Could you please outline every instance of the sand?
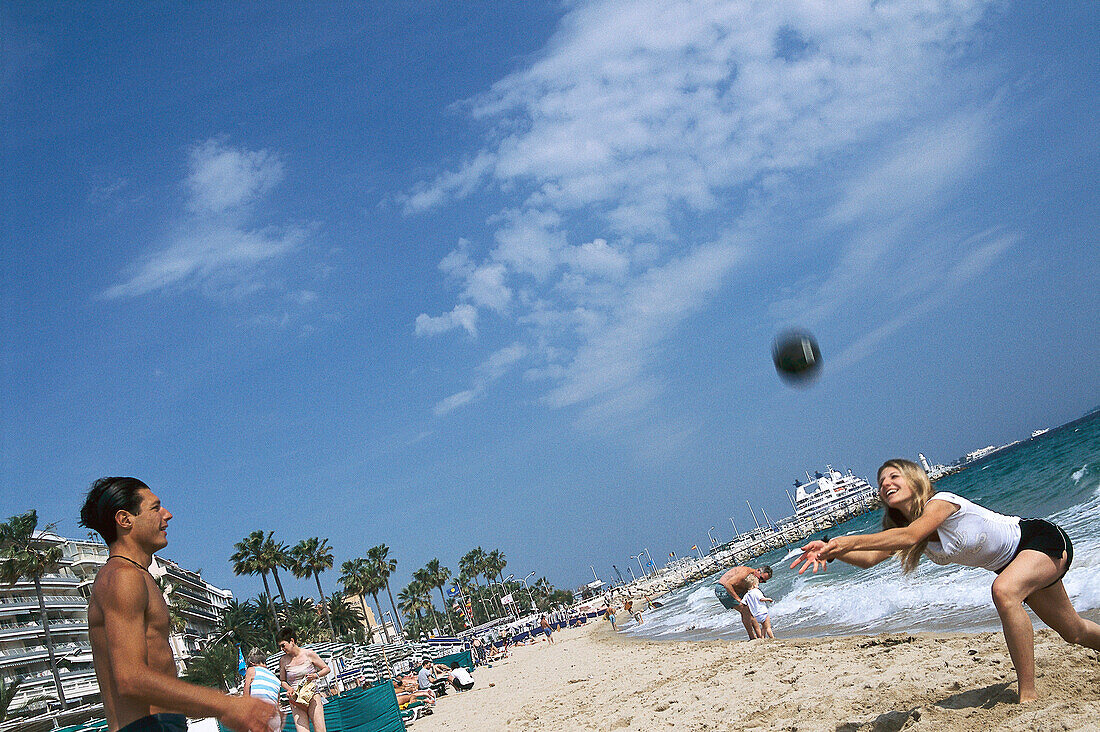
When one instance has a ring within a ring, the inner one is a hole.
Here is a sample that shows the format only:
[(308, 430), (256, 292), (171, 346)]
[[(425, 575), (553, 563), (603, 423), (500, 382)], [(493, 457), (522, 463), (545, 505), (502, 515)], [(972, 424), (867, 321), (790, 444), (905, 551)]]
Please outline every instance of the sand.
[(1001, 634), (893, 634), (824, 639), (686, 642), (641, 641), (613, 632), (605, 621), (555, 633), (555, 642), (516, 648), (511, 658), (477, 670), (475, 690), (439, 698), (434, 714), (417, 720), (410, 728), (418, 732), (469, 730), (823, 730), (838, 732), (905, 730), (1100, 730), (1100, 652), (1069, 645), (1048, 629), (1036, 631), (1037, 684), (1041, 700), (1025, 706), (1016, 703), (1015, 675)]

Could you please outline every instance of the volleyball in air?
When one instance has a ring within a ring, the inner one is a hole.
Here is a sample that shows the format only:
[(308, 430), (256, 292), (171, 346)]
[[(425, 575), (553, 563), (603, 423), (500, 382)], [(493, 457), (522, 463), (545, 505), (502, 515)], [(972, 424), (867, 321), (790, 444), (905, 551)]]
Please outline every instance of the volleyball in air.
[(773, 343), (772, 354), (777, 374), (788, 384), (803, 386), (809, 384), (820, 374), (822, 362), (820, 348), (815, 338), (807, 331), (791, 329), (777, 335)]

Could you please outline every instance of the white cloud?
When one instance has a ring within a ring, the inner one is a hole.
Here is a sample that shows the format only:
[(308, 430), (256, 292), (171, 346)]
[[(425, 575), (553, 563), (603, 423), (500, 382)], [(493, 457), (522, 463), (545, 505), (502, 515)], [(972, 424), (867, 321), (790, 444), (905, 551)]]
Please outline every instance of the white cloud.
[[(642, 408), (661, 392), (653, 356), (684, 320), (707, 305), (751, 252), (753, 261), (765, 270), (777, 263), (765, 237), (754, 242), (747, 235), (768, 232), (759, 222), (786, 215), (793, 181), (812, 176), (836, 186), (829, 166), (839, 159), (847, 165), (889, 145), (899, 129), (918, 129), (840, 190), (830, 214), (815, 225), (853, 236), (828, 278), (833, 306), (900, 244), (904, 233), (980, 166), (994, 128), (986, 105), (935, 122), (956, 83), (959, 60), (990, 3), (984, 0), (877, 1), (763, 3), (708, 0), (606, 0), (573, 4), (543, 53), (531, 65), (508, 76), (468, 105), (472, 117), (488, 128), (484, 145), (463, 165), (415, 188), (404, 200), (407, 214), (466, 197), (478, 186), (500, 193), (502, 204), (488, 219), (487, 251), (465, 242), (441, 265), (460, 282), (458, 301), (493, 310), (529, 346), (527, 378), (551, 380), (545, 401), (556, 407), (582, 406), (587, 421)], [(475, 296), (470, 274), (493, 265), (492, 289), (502, 297)], [(806, 312), (812, 300), (791, 298), (775, 311)]]
[(255, 201), (281, 181), (283, 177), (283, 165), (277, 156), (267, 150), (251, 151), (229, 147), (222, 138), (213, 138), (192, 147), (189, 157), (190, 172), (186, 182), (190, 193), (190, 205), (196, 212), (217, 214), (241, 208)]
[(483, 365), (483, 368), (491, 378), (499, 378), (529, 354), (526, 346), (520, 343), (515, 343), (491, 354)]
[(488, 264), (474, 269), (468, 274), (466, 287), (462, 295), (476, 305), (500, 312), (506, 309), (512, 297), (512, 290), (505, 285), (506, 271), (504, 265), (494, 264)]
[(129, 267), (128, 278), (104, 291), (103, 297), (110, 299), (136, 297), (160, 290), (198, 288), (206, 291), (240, 296), (262, 289), (264, 285), (259, 279), (262, 267), (296, 250), (307, 238), (309, 228), (297, 225), (252, 227), (248, 223), (254, 204), (283, 178), (283, 165), (269, 150), (253, 151), (231, 148), (219, 137), (193, 146), (189, 156), (189, 174), (186, 180), (188, 217), (174, 224), (172, 235)]
[(477, 310), (469, 304), (457, 304), (451, 312), (435, 317), (424, 314), (418, 315), (415, 322), (415, 332), (417, 336), (436, 335), (460, 328), (464, 330), (471, 336), (477, 336)]
[(456, 409), (469, 403), (475, 398), (476, 394), (475, 390), (464, 390), (451, 395), (437, 403), (434, 408), (434, 413), (438, 416), (443, 416)]

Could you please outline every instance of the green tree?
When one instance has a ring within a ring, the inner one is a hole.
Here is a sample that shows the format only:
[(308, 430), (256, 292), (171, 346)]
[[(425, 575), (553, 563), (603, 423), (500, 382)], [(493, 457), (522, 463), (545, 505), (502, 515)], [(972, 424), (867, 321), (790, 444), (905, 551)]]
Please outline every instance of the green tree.
[(226, 691), (236, 684), (237, 678), (238, 659), (236, 647), (227, 643), (219, 643), (210, 646), (191, 658), (183, 675), (183, 679), (191, 683)]
[(284, 544), (277, 542), (273, 539), (273, 532), (268, 532), (267, 537), (264, 541), (260, 553), (262, 564), (268, 567), (271, 571), (284, 606), (287, 604), (287, 598), (278, 572), (279, 568), (290, 569), (293, 563), (289, 548)]
[(460, 572), (468, 576), (476, 586), (481, 587), (476, 578), (483, 572), (486, 555), (482, 547), (478, 546), (468, 552), (460, 558), (459, 563)]
[(317, 606), (316, 601), (307, 597), (295, 597), (290, 599), (287, 610), (288, 616), (288, 623), (294, 630), (299, 643), (315, 642), (321, 638), (321, 611)]
[(486, 555), (482, 568), (487, 577), (496, 577), (497, 581), (503, 583), (503, 571), (507, 564), (506, 555), (498, 549), (494, 549)]
[[(254, 575), (258, 574), (262, 577), (264, 588), (264, 598), (271, 604), (271, 595), (267, 575), (270, 568), (264, 553), (264, 545), (272, 532), (266, 535), (262, 530), (255, 530), (235, 545), (236, 552), (230, 557), (235, 575)], [(276, 645), (278, 635), (281, 631), (281, 625), (278, 613), (272, 602), (271, 611), (271, 618), (274, 622)]]
[[(358, 558), (344, 561), (341, 566), (341, 575), (338, 580), (344, 587), (347, 594), (358, 596), (361, 607), (363, 617), (367, 618), (367, 607), (365, 601), (365, 580), (366, 568), (364, 559)], [(373, 643), (374, 627), (367, 627), (368, 642)]]
[(364, 617), (359, 608), (348, 602), (348, 598), (343, 592), (333, 591), (329, 598), (328, 615), (334, 627), (341, 636), (351, 636), (358, 630), (363, 630)]
[(268, 639), (264, 644), (273, 649), (277, 648), (278, 636), (277, 624), (279, 620), (273, 600), (264, 593), (259, 593), (256, 598), (253, 612), (256, 619), (257, 626), (264, 632)]
[(430, 586), (438, 589), (442, 600), (444, 611), (452, 637), (455, 632), (450, 616), (450, 608), (446, 598), (443, 592), (443, 588), (452, 575), (451, 571), (447, 567), (443, 566), (437, 558), (433, 558), (425, 566), (426, 573), (428, 580)]
[[(37, 530), (38, 519), (35, 509), (12, 518), (0, 525), (0, 583), (11, 586), (25, 579), (33, 581), (39, 608), (39, 619), (43, 630), (50, 669), (52, 673), (59, 702), (64, 710), (68, 707), (61, 681), (48, 621), (41, 581), (43, 576), (57, 571), (61, 566), (62, 550), (59, 545), (50, 545), (38, 539)], [(42, 531), (52, 530), (53, 526), (48, 524)]]
[[(256, 612), (256, 606), (250, 601), (240, 602), (234, 599), (230, 601), (225, 609), (219, 622), (219, 631), (247, 650), (256, 647), (261, 647), (262, 641), (266, 636), (262, 629), (261, 621)], [(273, 650), (272, 646), (264, 644), (264, 650)]]
[(410, 587), (414, 587), (420, 593), (426, 608), (430, 610), (436, 628), (441, 632), (443, 627), (439, 620), (431, 598), (430, 591), (434, 586), (434, 582), (426, 568), (422, 568), (413, 572), (413, 579), (416, 584), (410, 583)]
[(290, 551), (294, 562), (291, 569), (295, 576), (301, 579), (312, 575), (316, 582), (321, 602), (321, 607), (334, 641), (336, 636), (328, 611), (328, 607), (320, 580), (320, 574), (334, 566), (334, 557), (326, 539), (312, 537), (301, 541)]
[[(418, 623), (422, 619), (421, 610), (428, 609), (424, 601), (421, 583), (414, 578), (403, 590), (399, 591), (398, 596), (399, 606), (401, 610), (405, 614), (409, 621), (414, 621)], [(410, 638), (411, 641), (416, 638)]]
[[(394, 622), (398, 627), (398, 632), (402, 630), (400, 616), (390, 587), (389, 578), (396, 570), (398, 563), (395, 558), (389, 558), (389, 547), (383, 543), (368, 549), (367, 559), (374, 564), (377, 573), (384, 585), (390, 601), (394, 616)], [(382, 617), (380, 614), (380, 622)]]
[(6, 720), (9, 707), (24, 679), (18, 677), (13, 679), (8, 679), (0, 678), (0, 723)]

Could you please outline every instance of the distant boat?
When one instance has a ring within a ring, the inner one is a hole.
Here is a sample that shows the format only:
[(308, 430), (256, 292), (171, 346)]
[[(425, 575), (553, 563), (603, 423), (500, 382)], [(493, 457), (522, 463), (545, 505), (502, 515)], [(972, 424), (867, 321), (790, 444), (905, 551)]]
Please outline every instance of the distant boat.
[(799, 517), (824, 514), (851, 499), (868, 500), (873, 499), (878, 491), (865, 480), (853, 474), (851, 470), (844, 474), (828, 465), (826, 473), (816, 472), (812, 478), (807, 474), (807, 483), (795, 481), (796, 495), (796, 513)]
[(1050, 431), (1050, 428), (1040, 429), (1036, 430), (1031, 433), (1031, 438), (1036, 438)]

